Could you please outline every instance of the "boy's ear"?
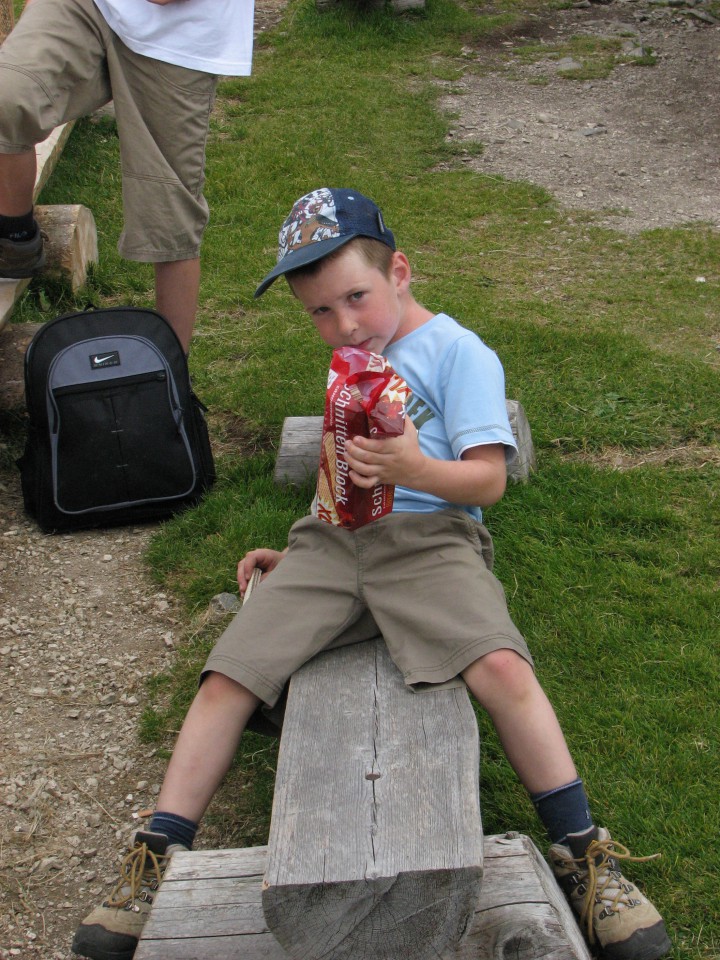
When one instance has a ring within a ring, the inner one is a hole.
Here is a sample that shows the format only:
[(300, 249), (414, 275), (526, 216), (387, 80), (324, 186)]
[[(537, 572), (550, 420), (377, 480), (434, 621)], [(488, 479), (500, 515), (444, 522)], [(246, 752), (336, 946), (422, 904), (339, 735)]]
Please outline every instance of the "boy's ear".
[(406, 255), (401, 251), (394, 251), (390, 265), (390, 276), (394, 281), (399, 292), (405, 292), (409, 287), (411, 279), (411, 268)]

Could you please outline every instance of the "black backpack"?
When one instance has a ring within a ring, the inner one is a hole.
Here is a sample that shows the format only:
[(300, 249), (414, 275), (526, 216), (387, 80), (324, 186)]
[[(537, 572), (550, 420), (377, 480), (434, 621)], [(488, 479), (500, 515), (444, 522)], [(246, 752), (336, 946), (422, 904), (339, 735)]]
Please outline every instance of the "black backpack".
[(19, 462), (25, 508), (47, 533), (162, 519), (196, 502), (216, 478), (203, 406), (192, 391), (186, 358), (176, 334), (166, 320), (154, 310), (119, 307), (66, 314), (45, 324), (35, 335), (25, 354), (25, 390), (29, 424), (24, 453)]

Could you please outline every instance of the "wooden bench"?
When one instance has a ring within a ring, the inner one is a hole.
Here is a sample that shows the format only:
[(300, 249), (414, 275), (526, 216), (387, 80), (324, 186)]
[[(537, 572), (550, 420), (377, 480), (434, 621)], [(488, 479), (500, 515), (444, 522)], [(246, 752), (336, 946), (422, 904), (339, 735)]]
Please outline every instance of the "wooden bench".
[(370, 960), (452, 960), (541, 960), (591, 960), (574, 917), (540, 852), (528, 838), (517, 834), (482, 837), (478, 788), (478, 736), (474, 715), (464, 687), (416, 694), (407, 689), (381, 641), (372, 641), (317, 656), (292, 677), (283, 727), (268, 847), (182, 853), (173, 857), (135, 955), (135, 960)]
[[(262, 885), (267, 865), (268, 847), (178, 853), (173, 857), (133, 960), (288, 960), (288, 954), (270, 933), (262, 911)], [(591, 960), (572, 913), (536, 846), (526, 837), (513, 833), (484, 837), (484, 881), (467, 936), (459, 945), (445, 949), (434, 960)], [(407, 960), (413, 953), (400, 955), (397, 960)]]
[[(274, 481), (280, 485), (300, 486), (317, 476), (323, 421), (323, 416), (304, 417), (288, 417), (284, 420), (274, 474)], [(508, 478), (515, 483), (527, 481), (536, 468), (536, 458), (529, 423), (522, 405), (516, 400), (506, 399), (506, 406), (510, 423), (518, 448), (518, 456), (508, 469)]]

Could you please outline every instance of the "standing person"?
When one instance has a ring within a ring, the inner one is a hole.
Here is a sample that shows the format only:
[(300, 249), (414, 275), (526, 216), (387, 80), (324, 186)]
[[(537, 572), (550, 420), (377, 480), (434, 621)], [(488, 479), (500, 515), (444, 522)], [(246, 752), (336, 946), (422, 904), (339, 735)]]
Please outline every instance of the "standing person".
[(187, 353), (197, 314), (200, 278), (200, 244), (208, 219), (208, 207), (203, 194), (206, 140), (218, 75), (250, 75), (253, 43), (253, 0), (32, 0), (0, 49), (0, 278), (17, 279), (30, 276), (44, 264), (43, 239), (33, 215), (33, 191), (36, 175), (35, 145), (45, 139), (57, 125), (87, 115), (113, 99), (120, 143), (125, 224), (117, 249), (126, 259), (155, 264), (156, 309), (168, 319)]
[[(243, 731), (258, 707), (273, 708), (291, 674), (320, 651), (381, 634), (407, 685), (427, 688), (461, 677), (492, 720), (510, 762), (526, 789), (550, 837), (550, 861), (589, 937), (610, 960), (658, 960), (671, 946), (658, 910), (621, 873), (619, 860), (635, 858), (591, 817), (588, 800), (553, 709), (537, 680), (525, 640), (510, 619), (502, 588), (492, 573), (493, 542), (482, 522), (482, 510), (503, 497), (507, 464), (517, 453), (506, 410), (503, 369), (496, 355), (474, 334), (443, 313), (434, 314), (416, 301), (410, 289), (411, 268), (374, 203), (355, 191), (320, 188), (298, 200), (281, 230), (278, 263), (257, 289), (257, 297), (283, 274), (324, 342), (334, 348), (350, 345), (383, 355), (411, 389), (404, 435), (388, 439), (349, 438), (344, 445), (352, 483), (370, 491), (379, 483), (396, 485), (392, 512), (352, 531), (309, 515), (292, 526), (287, 550), (256, 549), (238, 563), (238, 584), (243, 594), (256, 567), (267, 574), (251, 599), (223, 633), (205, 664), (199, 689), (182, 726), (148, 830), (137, 832), (114, 891), (79, 926), (72, 949), (95, 960), (130, 958), (171, 854), (191, 847), (199, 823), (231, 763)], [(448, 574), (437, 594), (438, 556)]]

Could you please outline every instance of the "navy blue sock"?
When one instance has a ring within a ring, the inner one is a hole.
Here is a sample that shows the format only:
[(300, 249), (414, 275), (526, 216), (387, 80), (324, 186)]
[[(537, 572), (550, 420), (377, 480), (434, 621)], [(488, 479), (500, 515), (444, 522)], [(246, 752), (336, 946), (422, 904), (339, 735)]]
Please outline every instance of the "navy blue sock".
[(181, 816), (161, 811), (154, 811), (149, 827), (149, 831), (160, 833), (167, 836), (170, 844), (180, 844), (191, 850), (199, 825)]
[(34, 219), (32, 208), (26, 215), (15, 217), (0, 215), (0, 237), (16, 241), (27, 241), (33, 238), (37, 231), (37, 225)]
[(529, 795), (531, 800), (553, 844), (566, 842), (571, 834), (583, 834), (592, 830), (594, 826), (582, 780), (578, 779), (572, 782), (552, 790)]

